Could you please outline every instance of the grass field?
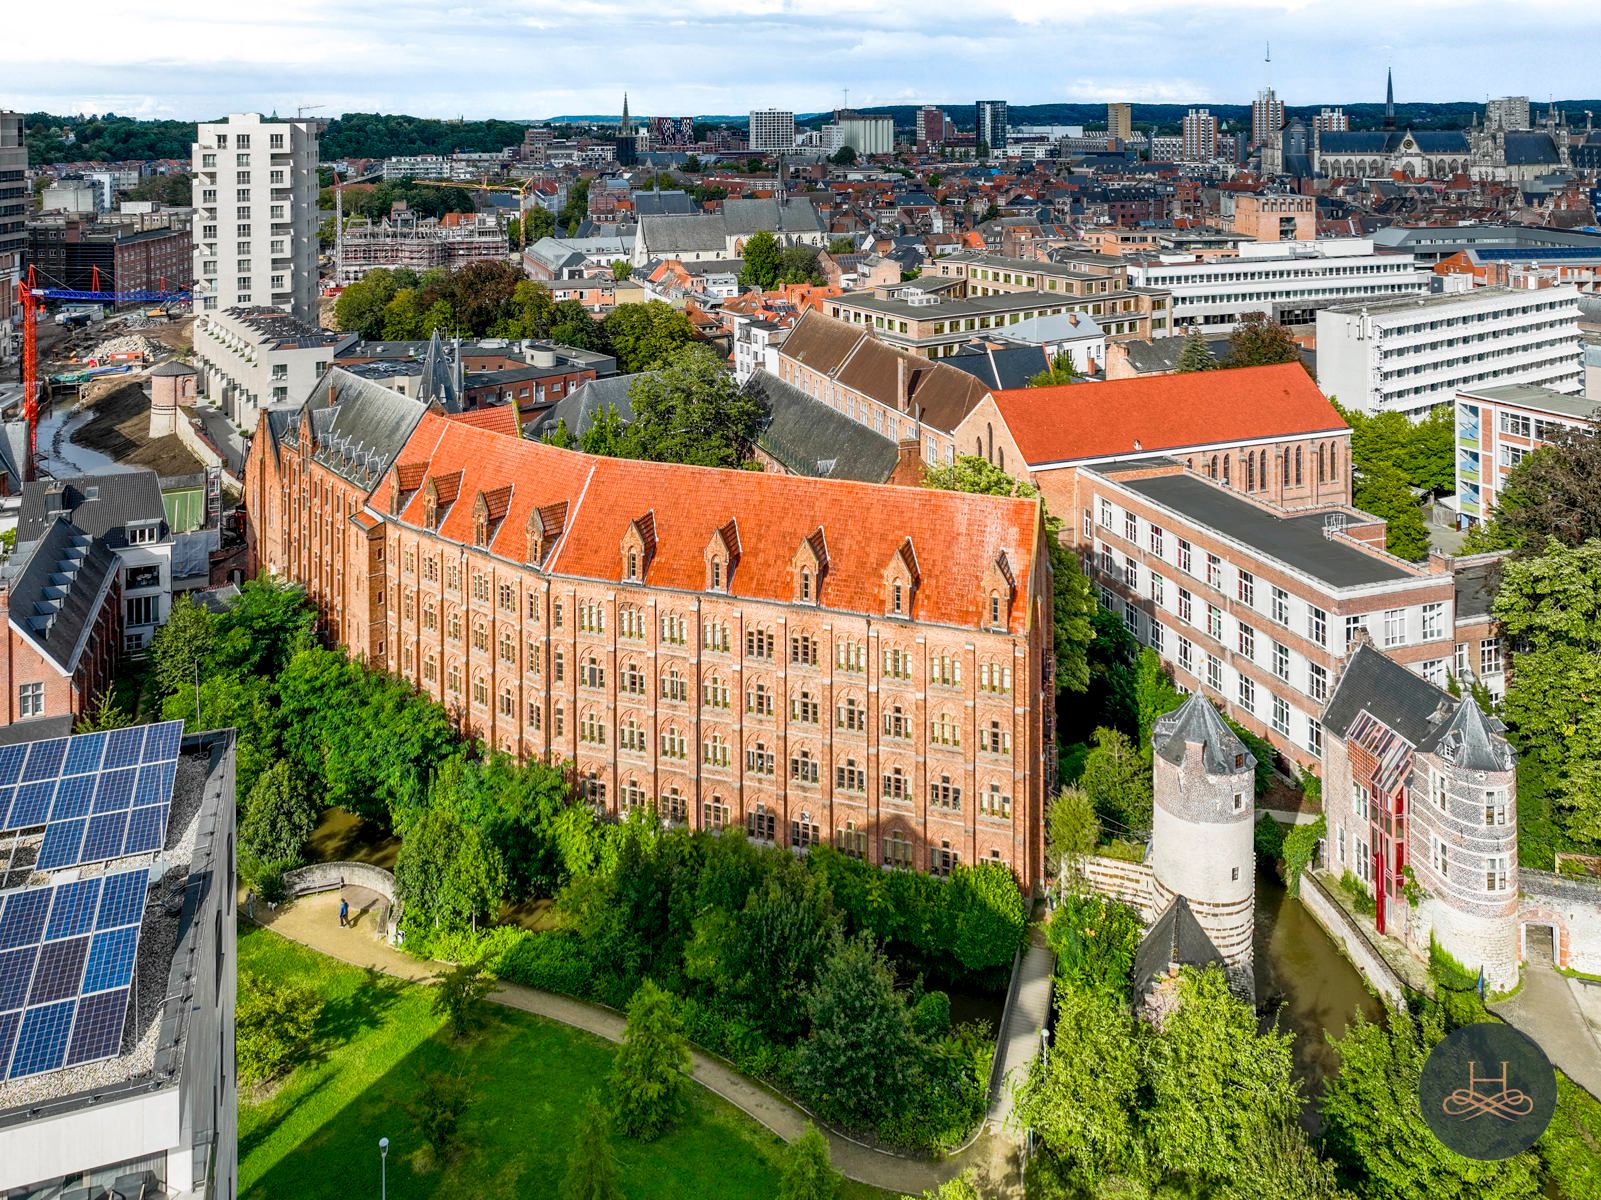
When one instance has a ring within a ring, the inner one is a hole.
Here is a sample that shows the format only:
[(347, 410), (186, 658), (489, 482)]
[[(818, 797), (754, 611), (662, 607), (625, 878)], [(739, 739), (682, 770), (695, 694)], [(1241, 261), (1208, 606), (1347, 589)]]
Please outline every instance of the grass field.
[[(551, 1197), (558, 1191), (583, 1097), (593, 1088), (604, 1090), (613, 1050), (608, 1043), (536, 1016), (491, 1005), (485, 1027), (465, 1043), (455, 1043), (432, 1013), (427, 989), (340, 964), (267, 931), (240, 926), (241, 969), (314, 986), (327, 1001), (317, 1051), (267, 1095), (240, 1099), (240, 1193), (244, 1200), (339, 1200), (378, 1193), (379, 1137), (389, 1137), (388, 1194), (394, 1200), (455, 1197)], [(614, 1138), (628, 1200), (744, 1200), (776, 1195), (782, 1141), (722, 1101), (696, 1086), (689, 1117), (676, 1131), (648, 1145)], [(461, 1150), (450, 1164), (435, 1168), (406, 1110), (424, 1072), (461, 1071), (473, 1086), (473, 1101), (462, 1121)], [(868, 1200), (892, 1194), (847, 1183), (841, 1200)]]

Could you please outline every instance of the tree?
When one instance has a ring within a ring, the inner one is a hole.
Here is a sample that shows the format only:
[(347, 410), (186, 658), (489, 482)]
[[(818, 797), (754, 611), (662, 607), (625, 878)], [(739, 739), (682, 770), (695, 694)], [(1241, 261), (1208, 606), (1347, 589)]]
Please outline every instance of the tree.
[(1601, 536), (1601, 440), (1588, 429), (1565, 429), (1549, 434), (1550, 442), (1520, 462), (1508, 475), (1498, 495), (1492, 523), (1494, 536), (1481, 535), (1488, 549), (1529, 547), (1535, 553), (1551, 537), (1569, 548)]
[(856, 254), (857, 250), (857, 243), (854, 237), (847, 235), (842, 235), (831, 239), (827, 248), (829, 254), (833, 256)]
[(532, 245), (545, 238), (553, 236), (556, 224), (555, 216), (547, 209), (538, 205), (526, 211), (522, 219), (523, 245)]
[(739, 391), (716, 353), (703, 345), (683, 345), (669, 354), (659, 369), (641, 376), (629, 389), (634, 416), (628, 435), (629, 457), (657, 461), (730, 468), (739, 466), (747, 459), (766, 412), (758, 401)]
[(1397, 556), (1415, 561), (1423, 558), (1428, 552), (1429, 540), (1416, 497), (1404, 474), (1396, 466), (1381, 462), (1361, 474), (1353, 491), (1353, 503), (1359, 509), (1387, 521), (1386, 549)]
[(1148, 753), (1156, 719), (1181, 706), (1185, 698), (1174, 685), (1169, 671), (1154, 650), (1147, 647), (1140, 649), (1136, 659), (1133, 686), (1134, 707), (1137, 727), (1136, 747), (1142, 754)]
[(768, 290), (777, 282), (782, 268), (782, 250), (776, 237), (769, 231), (759, 230), (746, 241), (743, 251), (743, 266), (739, 282), (744, 286)]
[(514, 252), (519, 250), (523, 247), (522, 230), (522, 223), (519, 217), (514, 216), (509, 218), (506, 223), (506, 230), (509, 248)]
[(476, 928), (477, 917), (489, 911), (500, 898), (505, 886), (504, 864), (498, 851), (477, 828), (463, 828), (452, 814), (428, 810), (406, 826), (395, 870), (397, 890), (405, 905), (405, 918), (411, 928), (426, 924), (445, 929)]
[(1048, 868), (1053, 875), (1063, 879), (1070, 890), (1082, 886), (1083, 859), (1093, 853), (1100, 840), (1101, 825), (1088, 794), (1082, 787), (1071, 786), (1062, 789), (1049, 805), (1046, 824), (1046, 852)]
[(242, 1082), (258, 1084), (274, 1080), (304, 1058), (313, 1044), (325, 1003), (318, 992), (309, 986), (287, 983), (244, 970), (240, 971), (236, 1009), (236, 1048), (239, 1076)]
[(812, 1031), (800, 1047), (795, 1064), (795, 1079), (801, 1091), (824, 1117), (856, 1126), (870, 1125), (904, 1111), (910, 1101), (916, 1050), (904, 998), (896, 991), (891, 969), (866, 935), (837, 943), (806, 1003)]
[(319, 819), (321, 808), (303, 779), (287, 760), (280, 760), (261, 774), (248, 794), (238, 834), (240, 846), (263, 862), (293, 866), (304, 860), (304, 848)]
[(831, 1165), (829, 1147), (826, 1139), (809, 1120), (803, 1134), (786, 1148), (777, 1200), (834, 1200), (842, 1177)]
[(752, 888), (734, 923), (723, 958), (727, 974), (726, 994), (753, 1023), (773, 1037), (788, 1040), (805, 1028), (807, 998), (828, 956), (837, 922), (825, 892), (806, 871), (786, 869), (785, 874), (769, 876), (763, 885)]
[(966, 969), (973, 972), (1010, 970), (1016, 951), (1026, 938), (1027, 916), (1022, 895), (1009, 868), (997, 862), (984, 862), (972, 865), (958, 865), (939, 894), (942, 923), (945, 927), (945, 941), (953, 957)]
[(853, 166), (857, 160), (857, 151), (849, 145), (844, 145), (828, 158), (831, 164), (842, 166)]
[(1046, 926), (1046, 940), (1057, 961), (1057, 977), (1064, 987), (1080, 992), (1099, 991), (1115, 997), (1126, 1008), (1129, 1000), (1134, 957), (1144, 932), (1140, 912), (1105, 895), (1068, 893), (1062, 897)]
[[(1090, 683), (1089, 648), (1094, 636), (1090, 619), (1096, 608), (1092, 590), (1075, 554), (1060, 539), (1060, 520), (1045, 511), (1042, 499), (1042, 513), (1053, 575), (1053, 625), (1055, 660), (1055, 684), (1057, 693), (1086, 691)], [(924, 484), (934, 488), (979, 494), (1036, 498), (1039, 492), (1031, 485), (1016, 479), (981, 457), (961, 456), (947, 466), (925, 467)]]
[(194, 689), (198, 676), (207, 674), (219, 634), (215, 615), (185, 593), (174, 597), (167, 622), (155, 631), (149, 649), (156, 686), (161, 695), (170, 696), (182, 688)]
[(1430, 1005), (1418, 1020), (1405, 1009), (1390, 1013), (1384, 1025), (1369, 1023), (1359, 1011), (1343, 1037), (1332, 1042), (1340, 1061), (1339, 1072), (1327, 1081), (1321, 1101), (1325, 1148), (1340, 1169), (1357, 1183), (1359, 1195), (1377, 1200), (1506, 1200), (1540, 1195), (1534, 1157), (1530, 1152), (1502, 1161), (1474, 1161), (1451, 1152), (1432, 1134), (1421, 1113), (1418, 1084), (1425, 1059), (1445, 1033), (1441, 1009)]
[(1233, 1179), (1222, 1190), (1219, 1200), (1355, 1200), (1338, 1184), (1333, 1164), (1320, 1157), (1299, 1125), (1291, 1121), (1264, 1122), (1245, 1139)]
[(433, 977), (435, 987), (432, 1006), (433, 1014), (445, 1017), (454, 1036), (459, 1039), (465, 1037), (481, 1021), (483, 1000), (496, 988), (494, 977), (487, 972), (481, 962), (469, 962), (448, 967)]
[(382, 338), (386, 307), (400, 288), (393, 271), (383, 268), (375, 268), (344, 288), (335, 304), (334, 316), (339, 330), (359, 333), (363, 338), (372, 339)]
[(1031, 377), (1026, 386), (1031, 388), (1066, 385), (1074, 382), (1081, 376), (1070, 355), (1064, 351), (1051, 359), (1047, 368)]
[(1138, 1028), (1121, 996), (1064, 986), (1057, 991), (1057, 1021), (1052, 1053), (1035, 1058), (1015, 1097), (1019, 1120), (1038, 1135), (1052, 1159), (1053, 1173), (1075, 1191), (1092, 1194), (1108, 1179), (1121, 1176), (1140, 1177), (1144, 1172), (1144, 1149), (1137, 1122), (1140, 1104), (1142, 1046)]
[(1356, 410), (1347, 410), (1336, 403), (1335, 407), (1351, 427), (1351, 462), (1359, 476), (1388, 465), (1398, 470), (1413, 488), (1436, 493), (1446, 493), (1454, 487), (1455, 445), (1454, 415), (1448, 407), (1437, 408), (1415, 424), (1400, 412), (1385, 412), (1369, 415)]
[(413, 1118), (423, 1139), (432, 1150), (438, 1163), (450, 1159), (457, 1143), (460, 1119), (470, 1105), (472, 1093), (467, 1080), (457, 1073), (427, 1072), (422, 1076), (419, 1091), (405, 1107), (408, 1114)]
[(1153, 797), (1150, 763), (1145, 754), (1134, 746), (1126, 735), (1115, 729), (1100, 726), (1092, 734), (1093, 747), (1086, 757), (1080, 784), (1101, 820), (1125, 836), (1142, 835), (1151, 828)]
[(1230, 335), (1228, 365), (1234, 367), (1269, 365), (1301, 361), (1299, 348), (1284, 325), (1269, 321), (1263, 312), (1245, 313), (1240, 324)]
[(622, 1131), (641, 1140), (652, 1140), (667, 1130), (682, 1116), (691, 1059), (674, 997), (647, 978), (629, 1002), (623, 1044), (616, 1053), (609, 1082), (615, 1103), (618, 1124)]
[(621, 282), (630, 278), (633, 269), (630, 263), (622, 259), (618, 259), (611, 262), (610, 267), (614, 280)]
[(824, 280), (819, 265), (819, 250), (813, 246), (798, 244), (784, 247), (781, 253), (779, 270), (776, 282), (784, 284), (822, 284)]
[(134, 717), (119, 706), (110, 687), (97, 694), (74, 727), (74, 733), (87, 733), (128, 727), (134, 724)]
[(561, 1200), (623, 1200), (618, 1165), (610, 1142), (608, 1118), (597, 1093), (591, 1092), (585, 1103), (568, 1159), (568, 1168), (560, 1189)]
[(1230, 993), (1223, 971), (1215, 967), (1204, 970), (1185, 968), (1178, 981), (1179, 1003), (1164, 1021), (1160, 1036), (1153, 1040), (1146, 1065), (1150, 1100), (1145, 1119), (1151, 1158), (1166, 1174), (1207, 1186), (1227, 1185), (1239, 1179), (1243, 1149), (1263, 1123), (1284, 1124), (1296, 1119), (1302, 1103), (1293, 1069), (1293, 1034), (1275, 1029), (1260, 1033), (1255, 1011)]
[(619, 371), (624, 374), (634, 374), (654, 369), (661, 365), (678, 349), (695, 341), (695, 331), (684, 311), (659, 300), (638, 304), (620, 304), (602, 322), (605, 336), (617, 361)]
[(1176, 367), (1178, 373), (1190, 373), (1215, 369), (1219, 366), (1198, 329), (1193, 328), (1186, 336)]

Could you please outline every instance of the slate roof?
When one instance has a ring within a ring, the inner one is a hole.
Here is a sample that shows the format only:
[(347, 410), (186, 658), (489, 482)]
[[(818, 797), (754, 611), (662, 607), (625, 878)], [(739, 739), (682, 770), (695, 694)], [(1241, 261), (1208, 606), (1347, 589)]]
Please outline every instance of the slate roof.
[(1210, 965), (1224, 965), (1223, 957), (1195, 917), (1187, 899), (1178, 894), (1142, 940), (1134, 956), (1133, 976), (1134, 996), (1142, 996), (1174, 966), (1204, 967)]
[(969, 343), (957, 351), (940, 359), (942, 363), (972, 375), (989, 390), (1024, 389), (1032, 377), (1050, 368), (1049, 358), (1040, 344), (1009, 344), (992, 341)]
[(1189, 744), (1201, 745), (1204, 767), (1210, 774), (1227, 774), (1256, 768), (1256, 759), (1223, 720), (1214, 706), (1201, 694), (1195, 693), (1176, 709), (1158, 719), (1153, 727), (1152, 742), (1154, 752), (1175, 765), (1183, 765)]
[(1458, 621), (1468, 618), (1489, 616), (1497, 589), (1502, 563), (1498, 560), (1463, 565), (1459, 562), (1454, 571), (1455, 596), (1454, 613)]
[(1318, 145), (1321, 154), (1357, 154), (1386, 155), (1398, 152), (1405, 138), (1410, 135), (1419, 151), (1426, 154), (1469, 154), (1469, 147), (1466, 135), (1460, 131), (1348, 131), (1344, 132), (1324, 132), (1319, 135)]
[(1557, 165), (1561, 163), (1562, 157), (1550, 133), (1534, 131), (1515, 131), (1504, 134), (1505, 158), (1508, 166)]
[(718, 214), (690, 215), (644, 216), (640, 223), (640, 233), (653, 256), (672, 257), (675, 253), (690, 252), (720, 252), (725, 249), (727, 241), (722, 215)]
[(624, 423), (632, 421), (633, 413), (629, 392), (632, 386), (642, 375), (635, 373), (592, 380), (582, 383), (540, 416), (533, 430), (533, 437), (542, 438), (554, 432), (564, 420), (569, 433), (576, 437), (588, 430), (598, 414), (613, 405)]
[(665, 191), (635, 191), (631, 197), (637, 217), (671, 215), (686, 215), (698, 212), (700, 208), (685, 190), (669, 190)]
[(752, 374), (744, 389), (746, 394), (758, 400), (770, 415), (757, 440), (758, 446), (793, 474), (816, 478), (844, 479), (883, 484), (891, 475), (898, 461), (897, 443), (761, 369)]
[(16, 550), (4, 569), (9, 595), (9, 613), (11, 625), (68, 675), (76, 669), (89, 632), (117, 572), (117, 557), (105, 543), (75, 527), (64, 515), (56, 515), (43, 525), (35, 538), (23, 541), (20, 534)]
[(165, 540), (170, 534), (159, 478), (153, 470), (142, 469), (81, 476), (59, 481), (35, 481), (24, 486), (19, 513), (17, 535), (19, 541), (30, 541), (41, 537), (57, 517), (49, 508), (53, 493), (60, 495), (59, 508), (81, 532), (103, 539), (113, 551), (127, 547), (125, 527), (129, 522), (160, 521), (160, 537)]
[(344, 479), (369, 488), (387, 471), (395, 456), (416, 427), (427, 407), (420, 401), (335, 366), (323, 375), (306, 401), (296, 408), (268, 409), (268, 430), (276, 444), (298, 446), (302, 414), (310, 419), (314, 458)]
[(1364, 710), (1416, 746), (1423, 742), (1439, 721), (1459, 703), (1456, 699), (1365, 642), (1349, 657), (1321, 719), (1326, 730), (1343, 739), (1359, 714)]
[(1458, 768), (1475, 771), (1507, 771), (1513, 768), (1512, 750), (1500, 733), (1504, 726), (1484, 714), (1475, 699), (1470, 695), (1462, 699), (1450, 720), (1440, 725), (1418, 745), (1423, 753), (1435, 753)]

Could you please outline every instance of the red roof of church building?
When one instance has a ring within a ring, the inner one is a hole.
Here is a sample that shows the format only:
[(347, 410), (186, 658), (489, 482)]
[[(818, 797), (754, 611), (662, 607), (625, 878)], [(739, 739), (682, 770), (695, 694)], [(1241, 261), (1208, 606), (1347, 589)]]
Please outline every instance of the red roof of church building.
[(1274, 365), (1184, 373), (1050, 387), (994, 391), (991, 395), (1019, 449), (1031, 467), (1051, 463), (1177, 450), (1192, 446), (1345, 430), (1348, 426), (1299, 362)]
[[(720, 529), (737, 528), (738, 555), (726, 580), (727, 595), (788, 603), (796, 599), (794, 564), (804, 544), (827, 546), (817, 594), (824, 608), (870, 614), (886, 613), (887, 573), (915, 556), (917, 573), (909, 616), (914, 620), (977, 628), (986, 622), (984, 581), (1009, 575), (1019, 590), (1011, 606), (1010, 631), (1021, 635), (1029, 629), (1028, 594), (1041, 533), (1038, 501), (599, 457), (507, 437), (426, 413), (395, 462), (410, 483), (420, 462), (453, 504), (438, 503), (436, 533), (451, 541), (474, 543), (476, 497), (508, 488), (503, 517), (487, 532), (490, 552), (519, 563), (528, 562), (530, 517), (565, 504), (565, 515), (542, 567), (551, 574), (623, 582), (625, 539), (634, 523), (650, 517), (654, 546), (643, 569), (643, 584), (700, 593), (707, 590), (707, 549)], [(427, 482), (402, 494), (398, 523), (424, 528), (429, 489)], [(390, 512), (390, 479), (372, 495), (376, 511)]]

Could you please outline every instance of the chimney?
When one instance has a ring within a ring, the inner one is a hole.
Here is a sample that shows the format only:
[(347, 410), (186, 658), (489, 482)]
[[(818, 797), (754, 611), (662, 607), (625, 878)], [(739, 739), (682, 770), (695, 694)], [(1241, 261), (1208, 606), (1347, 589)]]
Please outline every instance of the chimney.
[(897, 462), (887, 482), (892, 485), (901, 486), (921, 486), (923, 481), (922, 476), (922, 466), (919, 441), (915, 438), (901, 440), (897, 441)]
[(907, 411), (909, 399), (909, 370), (906, 352), (896, 351), (897, 373), (895, 402), (898, 410), (903, 412)]

